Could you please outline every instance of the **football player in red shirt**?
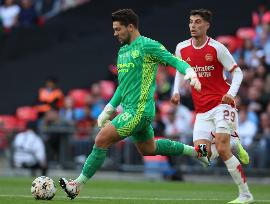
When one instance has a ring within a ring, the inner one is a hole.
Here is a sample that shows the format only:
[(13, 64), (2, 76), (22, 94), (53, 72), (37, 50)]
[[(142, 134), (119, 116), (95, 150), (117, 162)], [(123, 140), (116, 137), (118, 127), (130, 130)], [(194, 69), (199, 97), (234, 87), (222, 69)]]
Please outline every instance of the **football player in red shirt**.
[[(178, 44), (176, 48), (176, 55), (189, 63), (196, 72), (201, 83), (201, 91), (199, 92), (192, 88), (192, 96), (195, 108), (196, 114), (193, 136), (194, 147), (200, 144), (207, 144), (208, 151), (211, 156), (212, 149), (212, 158), (218, 155), (224, 162), (228, 170), (239, 189), (239, 197), (228, 203), (250, 203), (255, 202), (251, 193), (250, 193), (242, 167), (239, 161), (232, 153), (230, 143), (230, 137), (236, 133), (238, 121), (238, 117), (234, 100), (240, 86), (243, 76), (242, 72), (226, 47), (208, 36), (207, 33), (211, 23), (212, 15), (211, 11), (204, 9), (190, 11), (189, 25), (191, 38)], [(181, 74), (177, 71), (174, 86), (174, 93), (171, 100), (174, 104), (178, 104), (180, 101), (179, 88), (184, 80), (181, 80)], [(231, 85), (227, 84), (224, 72), (226, 70), (232, 74), (232, 81)], [(248, 163), (248, 155), (238, 141), (235, 145), (246, 153), (246, 162), (243, 158), (244, 163)], [(215, 145), (211, 145), (214, 136), (215, 138)]]

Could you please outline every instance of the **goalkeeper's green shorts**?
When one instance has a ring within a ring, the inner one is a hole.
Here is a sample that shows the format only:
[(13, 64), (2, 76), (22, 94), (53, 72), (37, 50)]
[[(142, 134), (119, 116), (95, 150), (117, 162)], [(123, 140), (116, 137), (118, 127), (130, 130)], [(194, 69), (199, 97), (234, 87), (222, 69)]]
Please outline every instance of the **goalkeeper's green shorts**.
[(138, 114), (132, 114), (133, 111), (124, 111), (124, 112), (118, 115), (112, 120), (112, 124), (115, 127), (121, 138), (131, 137), (131, 140), (135, 143), (140, 142), (144, 142), (154, 137), (154, 132), (152, 126), (153, 117), (147, 116), (141, 116)]

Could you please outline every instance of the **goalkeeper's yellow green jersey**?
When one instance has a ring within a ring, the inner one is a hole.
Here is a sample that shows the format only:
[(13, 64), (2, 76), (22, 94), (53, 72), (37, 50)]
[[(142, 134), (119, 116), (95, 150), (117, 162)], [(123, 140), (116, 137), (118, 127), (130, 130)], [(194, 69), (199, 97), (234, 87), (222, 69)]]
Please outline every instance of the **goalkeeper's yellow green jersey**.
[(118, 75), (118, 86), (116, 91), (110, 102), (111, 106), (117, 107), (120, 103), (124, 110), (128, 110), (137, 116), (155, 116), (155, 108), (154, 93), (156, 85), (156, 76), (159, 63), (160, 64), (169, 65), (175, 68), (184, 75), (186, 69), (190, 67), (189, 64), (182, 60), (177, 58), (168, 51), (166, 49), (163, 45), (156, 41), (143, 36), (138, 36), (131, 44), (127, 44), (121, 47), (118, 53), (117, 65)]

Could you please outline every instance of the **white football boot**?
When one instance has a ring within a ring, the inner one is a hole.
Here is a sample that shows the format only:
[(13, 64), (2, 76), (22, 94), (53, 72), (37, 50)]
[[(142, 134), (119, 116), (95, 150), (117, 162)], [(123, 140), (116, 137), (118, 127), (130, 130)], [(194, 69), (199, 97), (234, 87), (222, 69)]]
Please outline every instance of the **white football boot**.
[(80, 189), (78, 183), (77, 183), (72, 180), (69, 181), (65, 178), (60, 178), (61, 179), (59, 181), (60, 185), (67, 195), (70, 199), (74, 199), (79, 193)]

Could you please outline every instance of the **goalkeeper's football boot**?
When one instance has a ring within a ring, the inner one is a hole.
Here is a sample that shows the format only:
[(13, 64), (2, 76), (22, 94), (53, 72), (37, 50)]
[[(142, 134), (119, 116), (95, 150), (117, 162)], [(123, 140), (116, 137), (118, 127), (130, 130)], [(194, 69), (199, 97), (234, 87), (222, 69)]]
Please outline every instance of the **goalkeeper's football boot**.
[(249, 164), (249, 156), (248, 154), (241, 144), (240, 140), (239, 139), (236, 143), (238, 151), (237, 152), (239, 159), (241, 162), (241, 163), (246, 165)]
[(255, 202), (253, 197), (251, 193), (242, 193), (244, 194), (240, 194), (238, 198), (232, 201), (231, 201), (227, 203), (234, 204), (232, 203), (237, 204), (248, 204), (253, 203)]
[(197, 146), (196, 145), (195, 150), (196, 150), (198, 154), (197, 158), (202, 166), (205, 167), (211, 166), (210, 165), (210, 161), (208, 157), (207, 158), (208, 154), (206, 147), (206, 144), (201, 144)]
[(59, 182), (60, 184), (60, 185), (67, 195), (71, 200), (75, 198), (79, 193), (80, 189), (78, 183), (75, 182), (71, 180), (69, 182), (68, 180), (64, 178), (60, 178)]

